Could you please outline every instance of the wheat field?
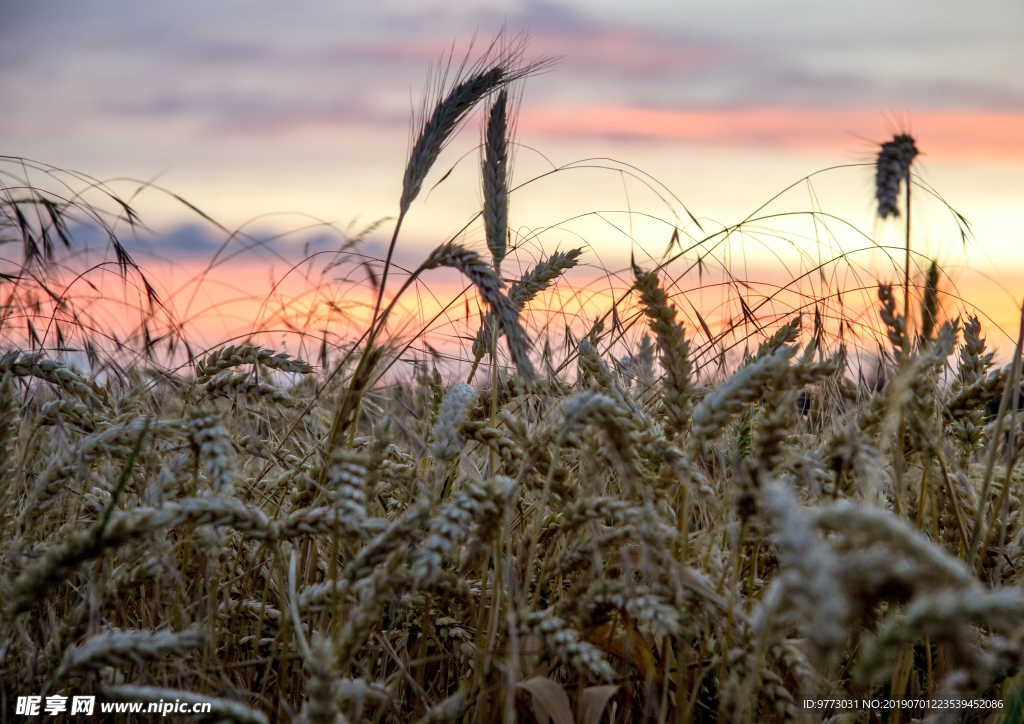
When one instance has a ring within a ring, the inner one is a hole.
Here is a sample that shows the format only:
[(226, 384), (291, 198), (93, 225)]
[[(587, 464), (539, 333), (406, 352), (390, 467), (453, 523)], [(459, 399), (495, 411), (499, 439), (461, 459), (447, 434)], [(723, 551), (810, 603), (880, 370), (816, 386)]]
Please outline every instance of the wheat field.
[[(493, 46), (483, 59), (440, 80), (415, 132), (388, 254), (370, 282), (367, 327), (318, 366), (250, 339), (220, 346), (175, 365), (148, 354), (117, 363), (102, 333), (62, 302), (66, 341), (36, 351), (31, 313), (45, 299), (54, 243), (73, 244), (62, 216), (77, 207), (10, 184), (3, 190), (4, 239), (22, 251), (2, 280), (4, 348), (0, 361), (0, 698), (8, 721), (18, 696), (94, 694), (106, 700), (210, 701), (212, 720), (247, 722), (556, 722), (1015, 722), (1023, 719), (1024, 545), (1020, 341), (1008, 365), (996, 365), (978, 317), (942, 314), (939, 269), (911, 278), (909, 225), (903, 278), (872, 286), (872, 316), (881, 336), (877, 375), (859, 374), (847, 345), (806, 313), (764, 319), (748, 353), (723, 363), (726, 334), (684, 327), (668, 264), (633, 265), (627, 297), (631, 338), (616, 307), (558, 349), (530, 335), (531, 306), (584, 258), (582, 248), (551, 253), (507, 280), (514, 87), (546, 64), (524, 62), (521, 46)], [(396, 289), (392, 258), (403, 223), (439, 155), (472, 109), (485, 108), (482, 154), (484, 250), (449, 241), (437, 247)], [(392, 372), (411, 344), (388, 333), (395, 302), (425, 271), (444, 267), (459, 271), (486, 308), (462, 364), (443, 373), (423, 357), (405, 378)], [(876, 165), (879, 216), (906, 214), (916, 147), (902, 134), (883, 146)], [(112, 235), (121, 274), (142, 272)]]

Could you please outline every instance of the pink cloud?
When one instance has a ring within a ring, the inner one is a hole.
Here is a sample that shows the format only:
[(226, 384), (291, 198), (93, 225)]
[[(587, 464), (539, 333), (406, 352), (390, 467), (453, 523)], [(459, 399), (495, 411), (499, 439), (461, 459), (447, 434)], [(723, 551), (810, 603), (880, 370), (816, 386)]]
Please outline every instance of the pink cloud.
[(926, 154), (956, 161), (1001, 160), (1024, 161), (1024, 113), (989, 111), (922, 110), (909, 112), (905, 129), (879, 110), (865, 109), (753, 108), (683, 110), (608, 106), (585, 106), (576, 108), (523, 108), (519, 125), (523, 131), (555, 135), (588, 136), (731, 145), (758, 145), (805, 152), (848, 150), (864, 151), (866, 140), (879, 141), (905, 130), (913, 134)]

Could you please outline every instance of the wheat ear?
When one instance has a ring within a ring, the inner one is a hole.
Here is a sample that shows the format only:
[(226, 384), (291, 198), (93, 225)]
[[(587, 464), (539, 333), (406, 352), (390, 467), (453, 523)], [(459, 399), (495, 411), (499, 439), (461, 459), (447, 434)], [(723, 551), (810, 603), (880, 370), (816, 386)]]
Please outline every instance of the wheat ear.
[(519, 320), (519, 308), (503, 293), (504, 283), (490, 267), (483, 263), (477, 253), (453, 243), (447, 243), (436, 249), (420, 267), (425, 270), (444, 266), (457, 268), (473, 282), (483, 299), (490, 307), (505, 335), (510, 353), (520, 376), (528, 380), (533, 379), (534, 375), (532, 363), (529, 358), (529, 339)]
[(651, 322), (651, 327), (657, 336), (663, 370), (662, 387), (662, 397), (667, 419), (666, 430), (670, 439), (688, 428), (691, 420), (692, 366), (689, 357), (689, 345), (682, 327), (676, 321), (676, 308), (670, 304), (666, 292), (659, 286), (656, 274), (635, 269), (636, 287), (641, 293), (641, 306)]
[(502, 88), (498, 93), (489, 113), (485, 134), (485, 152), (482, 166), (484, 199), (483, 215), (487, 244), (493, 258), (495, 271), (499, 272), (500, 264), (506, 253), (508, 231), (510, 170), (509, 155), (509, 128), (508, 117), (509, 95), (507, 88)]

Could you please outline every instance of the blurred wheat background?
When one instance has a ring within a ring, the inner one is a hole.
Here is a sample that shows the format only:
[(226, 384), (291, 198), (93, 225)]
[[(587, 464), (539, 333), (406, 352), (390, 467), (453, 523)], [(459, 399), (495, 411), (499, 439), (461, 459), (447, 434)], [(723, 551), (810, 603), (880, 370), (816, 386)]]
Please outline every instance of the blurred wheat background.
[[(9, 718), (18, 695), (95, 694), (107, 700), (211, 700), (216, 721), (547, 722), (1019, 721), (1024, 714), (1021, 486), (1021, 300), (1013, 296), (1018, 253), (998, 234), (998, 212), (979, 225), (938, 182), (928, 138), (945, 109), (856, 146), (859, 159), (790, 177), (724, 224), (629, 158), (553, 161), (522, 139), (529, 129), (626, 125), (648, 141), (672, 125), (772, 128), (769, 112), (584, 109), (531, 108), (531, 87), (562, 72), (544, 30), (538, 39), (507, 32), (435, 55), (401, 166), (390, 175), (390, 207), (350, 224), (305, 218), (238, 220), (266, 199), (241, 186), (203, 198), (161, 182), (102, 179), (18, 155), (0, 157), (3, 258), (0, 282), (0, 699)], [(806, 699), (923, 701), (932, 705), (804, 709)], [(1015, 115), (989, 108), (975, 117), (982, 128), (1014, 129)], [(824, 116), (789, 112), (773, 121), (791, 131)], [(46, 149), (23, 127), (12, 150)], [(938, 132), (933, 153), (947, 153), (959, 137)], [(1008, 293), (985, 271), (994, 257)], [(1014, 179), (1014, 145), (1000, 160)]]

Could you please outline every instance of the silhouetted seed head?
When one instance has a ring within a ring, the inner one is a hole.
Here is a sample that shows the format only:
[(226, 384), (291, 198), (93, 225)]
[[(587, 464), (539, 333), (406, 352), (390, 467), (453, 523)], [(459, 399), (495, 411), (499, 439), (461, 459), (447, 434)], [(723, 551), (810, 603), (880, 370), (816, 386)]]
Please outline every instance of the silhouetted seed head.
[(905, 134), (895, 136), (891, 141), (883, 143), (876, 162), (876, 195), (878, 202), (878, 214), (884, 220), (890, 215), (899, 216), (897, 201), (901, 183), (908, 178), (910, 166), (918, 151), (912, 137)]
[(906, 329), (904, 317), (896, 313), (896, 302), (892, 292), (892, 285), (880, 285), (878, 289), (878, 296), (882, 306), (879, 311), (882, 320), (886, 327), (888, 339), (893, 346), (894, 353), (897, 357), (905, 351), (906, 343)]
[[(400, 207), (403, 214), (420, 192), (424, 179), (440, 153), (462, 121), (475, 105), (491, 93), (507, 87), (511, 83), (546, 69), (552, 62), (551, 57), (532, 62), (524, 62), (525, 38), (521, 37), (503, 45), (505, 36), (501, 35), (492, 45), (483, 58), (471, 67), (461, 66), (449, 86), (447, 79), (447, 71), (443, 70), (428, 94), (416, 132), (412, 150), (405, 172)], [(435, 93), (436, 102), (432, 110), (429, 105)]]
[(936, 327), (939, 311), (938, 287), (939, 281), (939, 268), (933, 260), (926, 275), (924, 297), (922, 301), (922, 314), (921, 337), (926, 340), (930, 340)]
[(463, 118), (481, 99), (501, 84), (507, 72), (504, 67), (494, 67), (476, 73), (464, 81), (455, 85), (447, 95), (435, 108), (423, 127), (413, 148), (403, 181), (403, 191), (400, 204), (402, 210), (406, 210), (419, 193), (424, 179), (443, 148)]
[(508, 229), (508, 212), (509, 206), (508, 193), (510, 169), (508, 161), (508, 92), (506, 88), (502, 88), (490, 110), (486, 130), (483, 172), (484, 203), (483, 212), (487, 243), (497, 270), (506, 252)]

